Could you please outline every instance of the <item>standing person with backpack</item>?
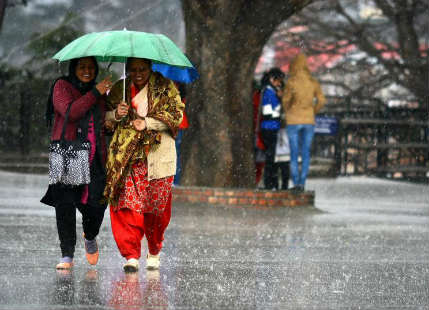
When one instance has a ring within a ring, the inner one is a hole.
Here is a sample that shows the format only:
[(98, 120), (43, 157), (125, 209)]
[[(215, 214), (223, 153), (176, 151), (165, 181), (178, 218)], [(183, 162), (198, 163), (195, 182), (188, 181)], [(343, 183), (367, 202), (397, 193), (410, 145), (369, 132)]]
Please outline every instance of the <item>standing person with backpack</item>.
[(272, 190), (278, 190), (278, 177), (277, 172), (278, 168), (275, 164), (275, 154), (278, 130), (279, 132), (281, 125), (280, 115), (281, 117), (281, 102), (279, 93), (285, 74), (278, 68), (271, 68), (261, 82), (262, 86), (261, 111), (262, 121), (260, 125), (263, 142), (265, 146), (265, 160), (264, 181), (265, 189)]

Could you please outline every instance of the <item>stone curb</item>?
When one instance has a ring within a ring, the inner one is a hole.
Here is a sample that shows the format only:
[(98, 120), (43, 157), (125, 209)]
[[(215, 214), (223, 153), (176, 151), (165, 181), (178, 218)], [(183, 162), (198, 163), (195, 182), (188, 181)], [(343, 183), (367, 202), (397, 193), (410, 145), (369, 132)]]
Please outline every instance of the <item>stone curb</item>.
[(249, 189), (214, 188), (202, 187), (192, 187), (176, 186), (172, 188), (173, 202), (196, 203), (204, 203), (220, 205), (239, 206), (270, 207), (286, 207), (309, 206), (314, 206), (315, 195), (314, 191), (306, 191), (302, 193), (293, 193), (290, 191), (276, 191)]

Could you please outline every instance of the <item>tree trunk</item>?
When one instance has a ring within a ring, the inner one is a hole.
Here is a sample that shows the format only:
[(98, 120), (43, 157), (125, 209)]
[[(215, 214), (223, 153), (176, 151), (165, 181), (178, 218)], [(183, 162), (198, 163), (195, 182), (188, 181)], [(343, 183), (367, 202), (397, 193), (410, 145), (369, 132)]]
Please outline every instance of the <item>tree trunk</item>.
[(0, 33), (2, 28), (5, 12), (7, 3), (7, 0), (0, 0)]
[(396, 10), (395, 21), (398, 38), (399, 47), (401, 56), (404, 62), (402, 73), (404, 73), (404, 86), (411, 90), (418, 99), (420, 104), (424, 107), (429, 108), (428, 101), (427, 103), (428, 95), (427, 91), (429, 82), (429, 77), (427, 65), (428, 62), (422, 57), (419, 43), (419, 39), (415, 28), (415, 24), (414, 20), (416, 13), (412, 3), (402, 2), (398, 2), (396, 5)]
[(256, 1), (236, 0), (214, 1), (182, 0), (186, 28), (187, 54), (200, 73), (200, 79), (188, 87), (186, 112), (191, 126), (185, 131), (182, 148), (183, 168), (182, 185), (191, 185), (221, 187), (253, 187), (255, 179), (253, 153), (252, 99), (251, 88), (254, 70), (264, 45), (277, 26), (291, 15), (312, 1), (270, 1), (260, 0)]

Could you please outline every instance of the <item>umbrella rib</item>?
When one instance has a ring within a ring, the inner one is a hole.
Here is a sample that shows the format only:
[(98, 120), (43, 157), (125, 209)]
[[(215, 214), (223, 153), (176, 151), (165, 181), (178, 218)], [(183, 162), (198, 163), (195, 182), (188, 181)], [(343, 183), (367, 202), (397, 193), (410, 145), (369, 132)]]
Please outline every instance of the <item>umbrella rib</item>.
[[(101, 35), (96, 37), (96, 39), (89, 44), (90, 45), (86, 48), (85, 52), (86, 54), (91, 47), (92, 49), (92, 47), (94, 44), (108, 34), (106, 33), (100, 33)], [(97, 55), (88, 55), (91, 56), (99, 56)]]
[(170, 63), (171, 61), (170, 54), (168, 52), (165, 46), (163, 41), (162, 41), (160, 36), (156, 36), (157, 39), (160, 44), (161, 47), (162, 45), (162, 49), (165, 54), (167, 57)]
[(130, 42), (130, 55), (133, 55), (134, 57), (134, 46), (133, 37), (131, 33), (129, 34)]
[(110, 53), (106, 52), (112, 49), (110, 48), (116, 43), (113, 39), (109, 41), (109, 46), (105, 48), (103, 55), (103, 58), (106, 59), (106, 58), (110, 60), (108, 61), (112, 61), (116, 55), (107, 55)]

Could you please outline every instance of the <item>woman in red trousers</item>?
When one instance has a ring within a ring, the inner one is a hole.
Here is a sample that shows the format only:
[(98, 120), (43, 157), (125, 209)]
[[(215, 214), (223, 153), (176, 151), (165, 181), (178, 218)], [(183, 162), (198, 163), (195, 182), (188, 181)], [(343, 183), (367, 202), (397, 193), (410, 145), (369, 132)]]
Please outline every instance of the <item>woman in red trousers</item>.
[(181, 100), (178, 90), (172, 81), (151, 70), (151, 61), (146, 59), (130, 58), (127, 63), (127, 77), (125, 81), (125, 103), (123, 99), (123, 80), (119, 81), (113, 86), (108, 98), (108, 106), (114, 111), (117, 116), (114, 133), (109, 149), (107, 165), (107, 177), (106, 188), (104, 193), (110, 204), (110, 212), (113, 235), (121, 254), (127, 261), (123, 267), (125, 271), (130, 272), (139, 270), (139, 259), (141, 255), (141, 239), (146, 236), (148, 244), (148, 249), (146, 267), (150, 269), (158, 269), (160, 264), (160, 253), (164, 236), (164, 232), (169, 223), (171, 215), (171, 191), (173, 180), (176, 170), (176, 152), (174, 140), (183, 117), (184, 105)]

